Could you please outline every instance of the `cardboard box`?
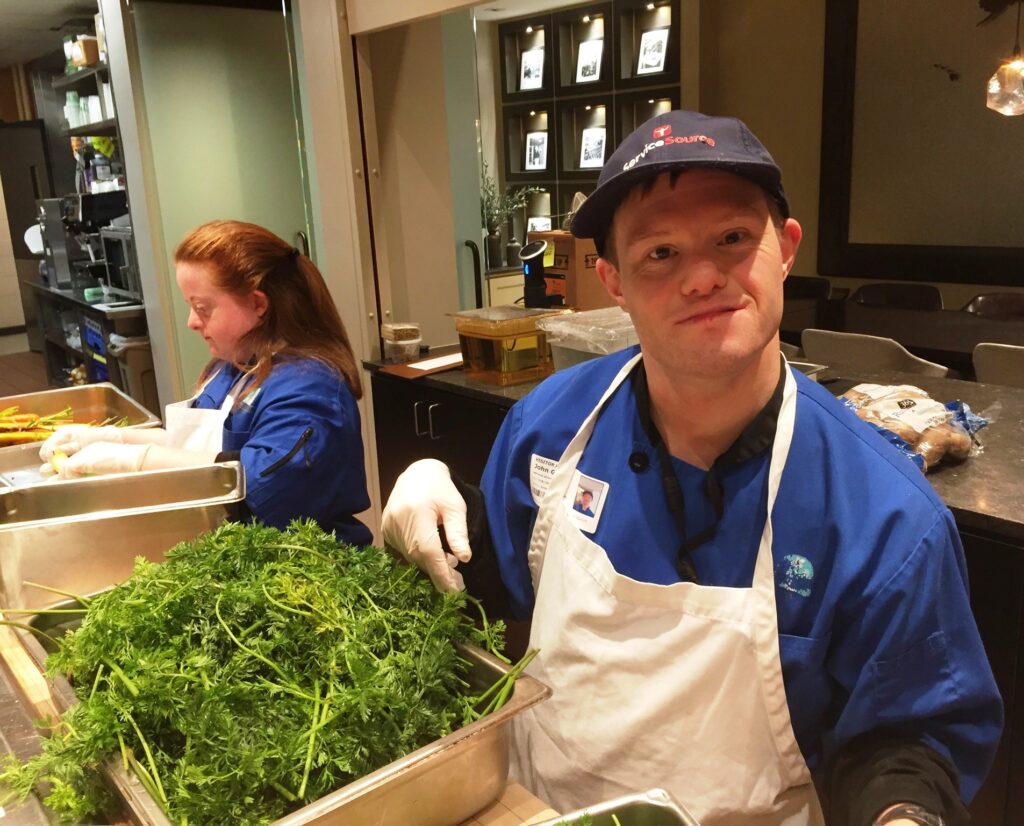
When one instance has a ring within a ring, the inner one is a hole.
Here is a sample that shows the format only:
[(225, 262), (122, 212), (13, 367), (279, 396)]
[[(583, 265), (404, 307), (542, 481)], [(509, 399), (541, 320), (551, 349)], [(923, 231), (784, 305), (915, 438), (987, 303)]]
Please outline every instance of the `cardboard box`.
[(564, 294), (566, 305), (579, 310), (588, 310), (614, 306), (614, 302), (608, 294), (596, 273), (597, 252), (592, 239), (578, 239), (566, 230), (528, 232), (528, 242), (544, 240), (549, 244), (545, 256), (545, 277), (548, 282), (548, 294)]
[(71, 61), (74, 66), (81, 67), (94, 65), (99, 62), (99, 51), (97, 39), (91, 36), (81, 35), (72, 45)]

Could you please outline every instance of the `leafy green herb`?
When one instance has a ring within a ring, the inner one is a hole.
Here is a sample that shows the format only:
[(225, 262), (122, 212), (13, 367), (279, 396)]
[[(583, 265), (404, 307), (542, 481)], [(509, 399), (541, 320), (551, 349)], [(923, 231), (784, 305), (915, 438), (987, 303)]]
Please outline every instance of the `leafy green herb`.
[(81, 602), (88, 608), (80, 629), (69, 633), (47, 663), (48, 673), (68, 675), (80, 700), (56, 725), (41, 754), (22, 765), (10, 757), (0, 778), (10, 797), (23, 796), (42, 783), (50, 789), (45, 802), (67, 820), (81, 820), (109, 804), (96, 768), (113, 756), (126, 762), (175, 823), (184, 824), (265, 824), (432, 741), (502, 705), (525, 661), (478, 697), (466, 693), (465, 664), (454, 645), (457, 640), (499, 649), (504, 626), (497, 622), (478, 630), (464, 612), (465, 595), (438, 593), (414, 567), (399, 565), (382, 549), (342, 546), (312, 523), (295, 523), (287, 531), (228, 523), (195, 540), (175, 546), (161, 565), (137, 559), (133, 576), (108, 592)]

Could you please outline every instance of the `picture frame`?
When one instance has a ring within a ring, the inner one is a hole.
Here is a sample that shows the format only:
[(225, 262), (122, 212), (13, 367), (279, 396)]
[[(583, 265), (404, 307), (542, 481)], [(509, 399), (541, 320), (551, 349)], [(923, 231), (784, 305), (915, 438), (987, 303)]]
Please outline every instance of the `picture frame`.
[(587, 127), (582, 132), (579, 168), (601, 168), (604, 164), (606, 131), (605, 127)]
[(519, 91), (542, 89), (543, 84), (544, 54), (545, 50), (541, 47), (521, 52)]
[(527, 232), (551, 231), (552, 227), (551, 216), (529, 216), (527, 219)]
[(524, 167), (524, 171), (543, 171), (547, 169), (547, 158), (548, 136), (547, 131), (536, 131), (526, 133)]
[(662, 72), (665, 66), (668, 47), (669, 27), (647, 30), (642, 34), (639, 48), (636, 75), (642, 75)]
[(603, 49), (603, 39), (592, 39), (579, 42), (575, 83), (580, 84), (595, 82), (600, 80)]

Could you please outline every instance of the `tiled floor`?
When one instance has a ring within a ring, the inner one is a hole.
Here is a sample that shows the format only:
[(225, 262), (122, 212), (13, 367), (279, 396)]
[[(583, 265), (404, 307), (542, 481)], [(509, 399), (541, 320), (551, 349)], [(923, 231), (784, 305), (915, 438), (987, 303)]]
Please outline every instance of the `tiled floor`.
[(0, 397), (36, 392), (49, 389), (43, 354), (28, 351), (27, 341), (23, 335), (0, 337)]

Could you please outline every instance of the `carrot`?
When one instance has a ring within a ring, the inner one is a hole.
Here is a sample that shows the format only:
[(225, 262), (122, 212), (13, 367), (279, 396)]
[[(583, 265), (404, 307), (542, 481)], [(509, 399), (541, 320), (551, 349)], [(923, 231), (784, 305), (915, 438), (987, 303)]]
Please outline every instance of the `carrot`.
[(27, 431), (5, 432), (0, 433), (0, 447), (27, 443), (31, 442), (44, 441), (51, 435), (51, 431), (43, 430), (38, 431)]

